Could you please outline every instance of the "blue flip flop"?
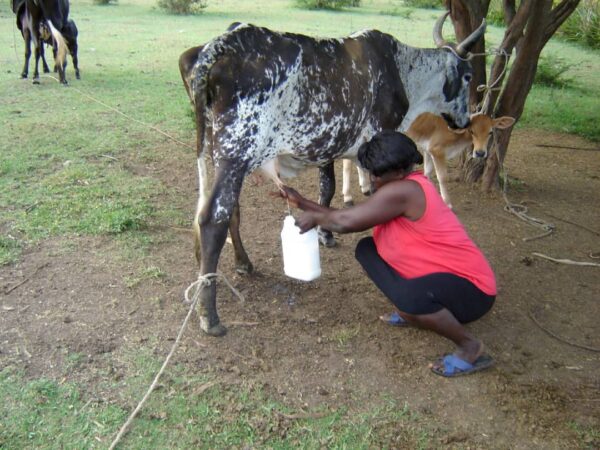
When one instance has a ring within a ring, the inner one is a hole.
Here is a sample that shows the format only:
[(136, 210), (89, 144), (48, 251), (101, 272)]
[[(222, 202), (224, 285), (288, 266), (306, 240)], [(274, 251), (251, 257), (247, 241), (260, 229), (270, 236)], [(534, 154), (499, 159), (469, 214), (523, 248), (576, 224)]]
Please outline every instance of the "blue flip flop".
[(398, 327), (404, 327), (412, 325), (404, 319), (396, 312), (392, 312), (387, 319), (384, 319), (382, 315), (381, 320), (390, 325)]
[(464, 360), (453, 354), (447, 354), (437, 362), (441, 363), (441, 366), (437, 367), (435, 365), (430, 368), (436, 374), (446, 377), (453, 377), (466, 375), (486, 369), (494, 365), (494, 360), (487, 354), (482, 355), (475, 360), (472, 364)]

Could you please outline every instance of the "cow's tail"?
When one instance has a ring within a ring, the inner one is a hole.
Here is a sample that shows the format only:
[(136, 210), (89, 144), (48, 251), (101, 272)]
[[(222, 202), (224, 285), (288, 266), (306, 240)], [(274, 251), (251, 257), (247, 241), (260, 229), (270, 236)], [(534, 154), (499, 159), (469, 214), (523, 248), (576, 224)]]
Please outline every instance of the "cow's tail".
[(58, 67), (63, 68), (65, 63), (68, 51), (68, 47), (65, 39), (61, 33), (54, 26), (51, 20), (48, 20), (47, 22), (50, 28), (51, 33), (55, 41), (57, 46), (57, 50), (56, 63)]

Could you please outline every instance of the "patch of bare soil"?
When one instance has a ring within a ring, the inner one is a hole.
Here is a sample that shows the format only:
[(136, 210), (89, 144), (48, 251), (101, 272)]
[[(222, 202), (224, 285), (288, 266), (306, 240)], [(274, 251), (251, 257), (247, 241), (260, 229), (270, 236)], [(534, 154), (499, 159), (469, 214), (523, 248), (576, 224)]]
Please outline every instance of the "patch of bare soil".
[[(506, 163), (510, 178), (509, 200), (528, 206), (528, 214), (557, 226), (549, 237), (525, 241), (541, 231), (504, 211), (504, 199), (455, 182), (450, 187), (456, 212), (496, 269), (500, 290), (494, 310), (469, 328), (482, 339), (497, 362), (494, 369), (467, 377), (446, 380), (431, 373), (427, 364), (452, 349), (451, 343), (425, 330), (391, 328), (376, 318), (391, 308), (362, 272), (353, 255), (355, 243), (368, 233), (338, 236), (338, 247), (321, 251), (323, 273), (321, 279), (307, 284), (293, 281), (283, 276), (279, 235), (286, 207), (268, 197), (271, 185), (255, 186), (247, 181), (242, 198), (242, 238), (257, 271), (249, 277), (234, 272), (232, 247), (226, 244), (219, 268), (247, 298), (242, 304), (219, 282), (218, 303), (221, 319), (230, 331), (223, 339), (203, 336), (194, 317), (174, 360), (192, 370), (263, 387), (278, 400), (293, 407), (364, 408), (390, 396), (416, 413), (438, 447), (502, 449), (599, 448), (600, 442), (582, 438), (571, 423), (584, 427), (600, 424), (600, 353), (572, 345), (600, 348), (599, 312), (600, 268), (558, 264), (533, 255), (534, 251), (554, 258), (593, 262), (600, 253), (600, 153), (596, 145), (570, 136), (531, 131), (515, 133)], [(122, 403), (120, 393), (101, 389), (106, 382), (127, 376), (127, 356), (139, 345), (153, 345), (158, 359), (166, 355), (188, 310), (181, 302), (183, 290), (197, 277), (190, 232), (173, 227), (151, 229), (153, 244), (148, 256), (135, 260), (124, 258), (118, 241), (107, 237), (48, 240), (26, 252), (18, 264), (0, 268), (0, 368), (10, 364), (24, 369), (28, 376), (79, 381), (94, 396)], [(193, 212), (195, 203), (195, 164), (191, 155), (161, 164), (161, 170), (134, 159), (130, 164), (180, 193), (181, 209)], [(317, 198), (317, 173), (313, 169), (291, 184), (307, 195)], [(150, 265), (159, 268), (164, 276), (142, 276)], [(333, 206), (341, 206), (341, 196), (337, 194)]]

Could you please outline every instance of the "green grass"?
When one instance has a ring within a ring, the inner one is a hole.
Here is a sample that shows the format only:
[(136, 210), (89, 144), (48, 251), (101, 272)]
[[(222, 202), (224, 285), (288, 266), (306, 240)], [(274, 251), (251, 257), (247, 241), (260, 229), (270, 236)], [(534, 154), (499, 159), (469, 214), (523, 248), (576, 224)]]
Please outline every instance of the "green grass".
[[(419, 427), (419, 417), (412, 413), (406, 405), (399, 405), (390, 399), (382, 398), (379, 406), (367, 411), (329, 410), (322, 408), (305, 411), (293, 410), (273, 400), (260, 388), (249, 388), (239, 384), (219, 383), (208, 377), (187, 372), (180, 365), (169, 366), (161, 381), (161, 388), (154, 391), (118, 448), (142, 449), (153, 448), (241, 448), (245, 447), (283, 449), (299, 448), (312, 449), (324, 448), (357, 449), (402, 447), (427, 448), (430, 440), (428, 433)], [(137, 349), (128, 356), (130, 363), (126, 379), (111, 382), (103, 381), (95, 388), (120, 392), (124, 399), (118, 403), (103, 401), (83, 392), (75, 383), (60, 383), (49, 379), (28, 380), (18, 371), (8, 368), (0, 372), (0, 448), (106, 448), (145, 392), (162, 362), (151, 356), (151, 349)], [(70, 366), (76, 366), (81, 358), (79, 354), (68, 355)]]

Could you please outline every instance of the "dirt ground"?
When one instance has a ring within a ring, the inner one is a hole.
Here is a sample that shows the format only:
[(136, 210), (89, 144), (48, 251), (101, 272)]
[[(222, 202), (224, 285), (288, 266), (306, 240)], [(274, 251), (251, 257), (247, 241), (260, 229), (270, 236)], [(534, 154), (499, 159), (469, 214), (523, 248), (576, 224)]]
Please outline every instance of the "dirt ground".
[[(446, 380), (431, 373), (427, 364), (452, 349), (451, 343), (429, 332), (415, 329), (395, 329), (377, 319), (391, 308), (366, 277), (353, 257), (355, 243), (367, 233), (337, 236), (338, 247), (321, 250), (322, 278), (310, 283), (295, 282), (283, 275), (279, 234), (286, 208), (268, 197), (271, 185), (255, 186), (247, 181), (242, 198), (242, 238), (257, 271), (249, 277), (234, 273), (232, 247), (226, 243), (219, 268), (246, 297), (245, 304), (235, 299), (224, 284), (219, 282), (218, 303), (221, 320), (230, 330), (223, 339), (203, 336), (194, 317), (173, 360), (194, 370), (237, 378), (262, 387), (277, 400), (296, 408), (365, 408), (388, 395), (418, 414), (436, 446), (447, 448), (524, 449), (600, 448), (597, 431), (600, 420), (600, 268), (555, 263), (533, 255), (534, 251), (556, 258), (600, 263), (600, 251), (600, 150), (597, 145), (571, 136), (523, 130), (514, 134), (506, 164), (510, 177), (509, 200), (527, 206), (529, 215), (557, 226), (549, 237), (524, 241), (542, 231), (503, 210), (505, 202), (499, 194), (487, 194), (455, 181), (450, 187), (455, 210), (469, 232), (489, 258), (498, 276), (499, 294), (494, 310), (469, 328), (484, 341), (496, 364), (493, 369), (467, 377)], [(122, 256), (121, 241), (106, 237), (55, 238), (28, 249), (17, 264), (0, 268), (0, 368), (10, 364), (24, 369), (28, 377), (44, 377), (81, 382), (91, 393), (108, 401), (123, 402), (117, 392), (97, 392), (103, 377), (127, 376), (125, 350), (140, 345), (155, 345), (155, 355), (162, 360), (170, 348), (188, 309), (181, 302), (184, 289), (197, 277), (190, 232), (174, 227), (157, 227), (149, 230), (154, 243), (147, 256), (133, 261)], [(192, 214), (195, 204), (196, 166), (191, 155), (160, 166), (137, 161), (122, 162), (125, 168), (159, 179), (180, 194), (182, 209)], [(290, 184), (316, 199), (317, 172), (312, 169)], [(163, 276), (132, 281), (150, 265), (161, 269)], [(82, 363), (67, 371), (69, 353), (85, 355)], [(337, 193), (333, 205), (341, 206), (341, 195)]]

